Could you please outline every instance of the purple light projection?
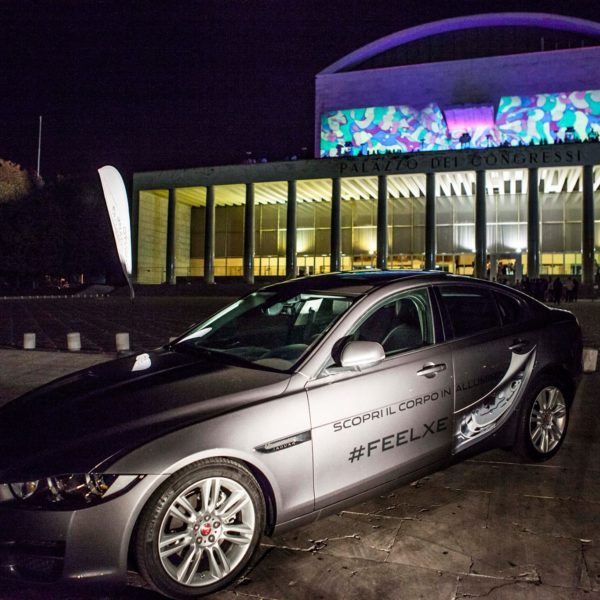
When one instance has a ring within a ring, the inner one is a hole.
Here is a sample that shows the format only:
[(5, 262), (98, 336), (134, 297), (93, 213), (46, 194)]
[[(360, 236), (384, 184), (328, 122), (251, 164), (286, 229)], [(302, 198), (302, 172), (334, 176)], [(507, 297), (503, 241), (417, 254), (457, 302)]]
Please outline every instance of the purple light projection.
[(450, 107), (442, 111), (435, 102), (420, 109), (404, 105), (341, 110), (324, 113), (321, 118), (320, 157), (396, 152), (442, 151), (472, 148), (480, 149), (508, 145), (550, 144), (600, 139), (600, 89), (581, 92), (542, 94), (523, 96), (506, 96), (501, 98), (495, 120), (493, 105)]

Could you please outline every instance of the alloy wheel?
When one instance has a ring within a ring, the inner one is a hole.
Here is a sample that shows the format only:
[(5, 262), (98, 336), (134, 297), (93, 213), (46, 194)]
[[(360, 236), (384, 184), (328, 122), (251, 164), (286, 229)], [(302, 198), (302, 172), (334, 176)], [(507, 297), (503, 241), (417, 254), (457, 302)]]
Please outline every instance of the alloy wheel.
[(239, 482), (223, 477), (207, 477), (188, 486), (172, 500), (162, 521), (157, 542), (160, 561), (168, 575), (179, 584), (196, 587), (214, 584), (221, 580), (237, 567), (251, 549), (256, 523), (255, 509), (248, 491)]
[(533, 402), (529, 422), (530, 439), (534, 448), (542, 454), (548, 454), (558, 446), (564, 436), (567, 422), (567, 406), (561, 390), (555, 386), (547, 386), (540, 391)]

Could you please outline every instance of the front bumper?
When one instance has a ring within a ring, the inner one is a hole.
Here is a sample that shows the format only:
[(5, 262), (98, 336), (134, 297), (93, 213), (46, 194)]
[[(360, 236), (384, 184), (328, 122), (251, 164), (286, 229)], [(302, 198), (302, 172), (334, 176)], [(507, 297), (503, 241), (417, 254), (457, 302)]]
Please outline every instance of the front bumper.
[(126, 584), (128, 551), (131, 537), (138, 516), (148, 498), (166, 476), (149, 475), (145, 477), (123, 495), (94, 506), (72, 511), (27, 509), (14, 503), (0, 503), (0, 576), (35, 582), (65, 582), (74, 581), (91, 584), (122, 585)]

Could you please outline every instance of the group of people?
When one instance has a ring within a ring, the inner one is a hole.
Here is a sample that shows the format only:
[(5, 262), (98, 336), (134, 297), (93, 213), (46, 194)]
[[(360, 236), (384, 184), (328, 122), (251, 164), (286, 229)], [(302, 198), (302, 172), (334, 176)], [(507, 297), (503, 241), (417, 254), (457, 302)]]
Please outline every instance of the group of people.
[(578, 300), (579, 283), (576, 278), (567, 277), (564, 283), (558, 275), (552, 281), (543, 277), (531, 279), (524, 275), (522, 280), (516, 283), (515, 287), (541, 301), (553, 302), (558, 305), (563, 299), (567, 302), (573, 302)]
[(558, 275), (552, 283), (552, 299), (555, 304), (560, 304), (560, 302), (563, 297), (563, 289), (564, 291), (564, 298), (566, 302), (572, 302), (577, 300), (579, 283), (576, 278), (567, 278), (564, 286)]

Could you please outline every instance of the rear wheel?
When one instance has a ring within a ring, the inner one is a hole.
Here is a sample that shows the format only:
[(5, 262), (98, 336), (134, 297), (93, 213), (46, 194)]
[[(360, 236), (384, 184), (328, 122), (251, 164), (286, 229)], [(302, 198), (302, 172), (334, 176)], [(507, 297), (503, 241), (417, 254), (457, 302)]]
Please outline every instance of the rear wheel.
[(561, 382), (548, 379), (538, 383), (524, 400), (516, 449), (520, 455), (530, 460), (539, 461), (544, 461), (549, 459), (557, 453), (565, 438), (569, 419), (569, 400), (564, 386)]
[(258, 546), (265, 522), (265, 506), (260, 488), (250, 471), (243, 466), (227, 459), (201, 461), (175, 474), (161, 486), (148, 503), (140, 518), (136, 542), (136, 554), (141, 574), (157, 591), (171, 598), (185, 599), (203, 596), (225, 587), (240, 576), (248, 565)]

